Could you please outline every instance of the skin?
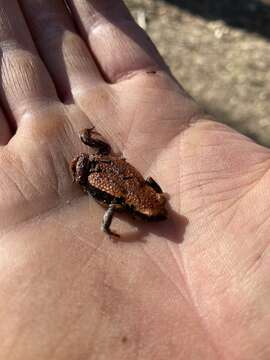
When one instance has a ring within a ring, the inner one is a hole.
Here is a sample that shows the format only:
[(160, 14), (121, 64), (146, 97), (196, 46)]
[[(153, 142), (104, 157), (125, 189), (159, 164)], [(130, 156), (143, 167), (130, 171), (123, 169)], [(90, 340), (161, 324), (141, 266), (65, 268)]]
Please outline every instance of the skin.
[[(0, 360), (81, 359), (270, 359), (269, 331), (270, 271), (269, 235), (270, 223), (269, 151), (229, 128), (213, 121), (203, 113), (174, 80), (144, 33), (136, 27), (120, 1), (69, 0), (69, 4), (76, 23), (75, 28), (62, 2), (57, 0), (20, 0), (20, 8), (15, 1), (0, 0), (1, 95), (0, 204)], [(170, 219), (160, 224), (137, 224), (123, 216), (114, 219), (114, 227), (124, 237), (122, 242), (113, 243), (100, 230), (100, 221), (105, 211), (72, 183), (69, 171), (69, 161), (77, 154), (87, 150), (77, 137), (78, 130), (93, 126), (145, 176), (152, 176), (170, 197)]]

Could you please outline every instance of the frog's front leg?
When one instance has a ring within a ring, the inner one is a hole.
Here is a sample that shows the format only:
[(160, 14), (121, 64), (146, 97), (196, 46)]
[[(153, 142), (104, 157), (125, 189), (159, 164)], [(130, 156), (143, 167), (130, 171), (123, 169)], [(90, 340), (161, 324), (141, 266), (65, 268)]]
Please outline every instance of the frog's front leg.
[(112, 231), (110, 228), (115, 210), (120, 207), (118, 206), (120, 205), (111, 203), (108, 208), (104, 215), (101, 228), (104, 232), (111, 236), (118, 237), (120, 237), (120, 235)]
[(80, 133), (80, 138), (83, 143), (88, 146), (97, 149), (99, 155), (109, 155), (111, 151), (111, 149), (110, 145), (103, 141), (100, 135), (94, 129), (94, 127), (93, 127), (89, 129), (83, 129)]

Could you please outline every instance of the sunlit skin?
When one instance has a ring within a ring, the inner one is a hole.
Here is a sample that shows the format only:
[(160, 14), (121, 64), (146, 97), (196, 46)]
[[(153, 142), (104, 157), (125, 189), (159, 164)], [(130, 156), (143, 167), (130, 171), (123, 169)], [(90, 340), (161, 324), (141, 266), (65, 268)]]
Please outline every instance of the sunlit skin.
[[(139, 30), (120, 1), (98, 0), (68, 0), (77, 27), (72, 24), (70, 15), (61, 0), (20, 0), (20, 8), (15, 1), (0, 1), (1, 86), (0, 95), (2, 110), (0, 118), (0, 216), (0, 359), (6, 360), (153, 359), (241, 359), (270, 359), (269, 331), (270, 275), (269, 233), (270, 229), (270, 152), (239, 133), (214, 121), (202, 111), (175, 81), (143, 31)], [(121, 241), (114, 243), (99, 229), (104, 209), (72, 183), (69, 167), (70, 162), (77, 154), (89, 151), (77, 135), (80, 129), (92, 127), (103, 135), (116, 152), (122, 155), (146, 177), (153, 176), (169, 198), (168, 221), (148, 225), (121, 215), (114, 217), (113, 227), (121, 236)]]

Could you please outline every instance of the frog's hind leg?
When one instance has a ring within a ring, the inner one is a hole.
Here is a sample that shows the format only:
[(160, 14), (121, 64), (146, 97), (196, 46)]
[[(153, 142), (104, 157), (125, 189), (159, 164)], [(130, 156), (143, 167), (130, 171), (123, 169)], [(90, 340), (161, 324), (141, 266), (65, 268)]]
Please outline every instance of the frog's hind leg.
[(115, 210), (120, 206), (116, 204), (111, 203), (113, 204), (110, 204), (107, 210), (104, 215), (101, 228), (102, 230), (103, 231), (109, 235), (115, 237), (120, 237), (120, 235), (112, 231), (110, 228)]
[(80, 138), (83, 143), (88, 146), (97, 149), (98, 154), (103, 155), (108, 155), (111, 153), (111, 149), (110, 145), (103, 141), (101, 135), (94, 130), (94, 127), (93, 127), (89, 129), (83, 129), (80, 133)]

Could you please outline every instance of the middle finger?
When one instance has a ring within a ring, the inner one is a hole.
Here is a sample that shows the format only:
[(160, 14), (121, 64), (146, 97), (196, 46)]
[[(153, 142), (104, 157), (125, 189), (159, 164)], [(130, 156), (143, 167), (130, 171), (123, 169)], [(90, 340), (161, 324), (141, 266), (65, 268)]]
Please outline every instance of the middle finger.
[(12, 1), (0, 0), (0, 51), (1, 55), (0, 94), (1, 102), (10, 119), (19, 123), (24, 114), (28, 113), (41, 104), (57, 101), (58, 99), (54, 85), (48, 73), (37, 52), (33, 43), (17, 1), (13, 0)]
[(104, 82), (102, 77), (91, 54), (85, 43), (77, 32), (63, 0), (19, 0), (36, 44), (52, 76), (57, 88), (60, 98), (64, 101), (68, 101), (71, 97), (75, 98), (81, 93), (85, 92), (88, 88)]

